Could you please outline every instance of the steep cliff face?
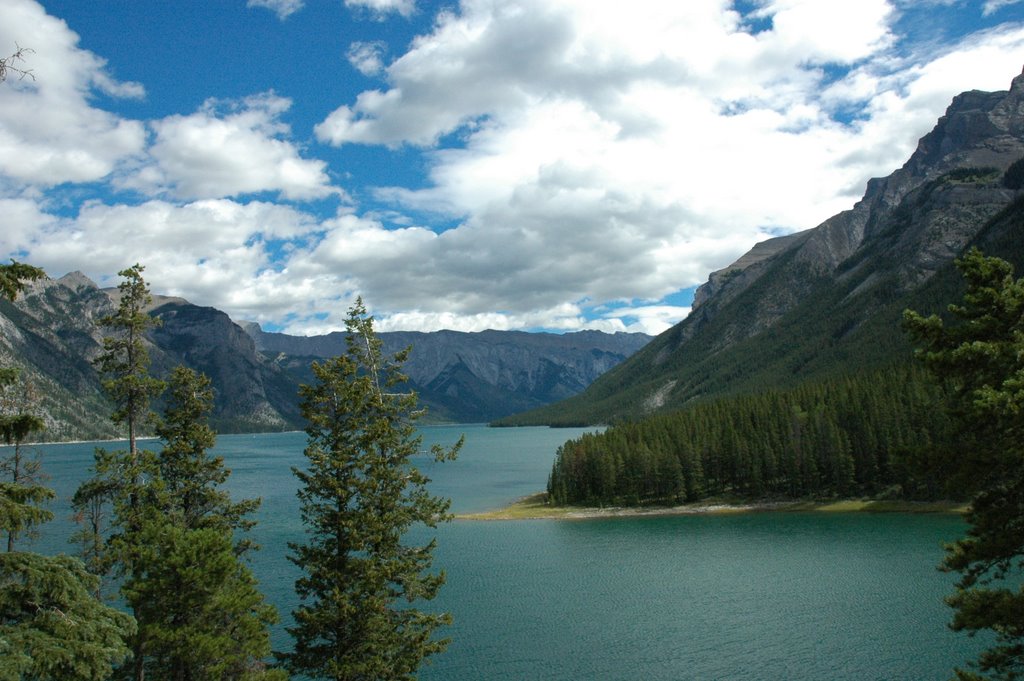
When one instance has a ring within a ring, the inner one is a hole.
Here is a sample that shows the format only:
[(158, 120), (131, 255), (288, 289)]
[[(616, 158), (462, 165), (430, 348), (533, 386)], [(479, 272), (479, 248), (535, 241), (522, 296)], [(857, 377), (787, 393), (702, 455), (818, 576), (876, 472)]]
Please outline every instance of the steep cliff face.
[[(709, 281), (696, 291), (693, 319), (683, 322), (683, 338), (691, 337), (704, 323), (770, 271), (777, 279), (769, 291), (764, 292), (755, 317), (727, 337), (727, 344), (764, 330), (803, 301), (817, 277), (832, 277), (839, 269), (852, 270), (851, 257), (863, 263), (888, 247), (898, 248), (902, 285), (918, 284), (957, 255), (982, 224), (1010, 201), (1014, 193), (998, 184), (1002, 172), (1024, 154), (1024, 74), (1014, 79), (1009, 92), (969, 92), (956, 96), (933, 130), (921, 139), (915, 152), (903, 167), (885, 178), (871, 180), (864, 196), (852, 209), (833, 216), (814, 229), (761, 242), (729, 267), (711, 274)], [(940, 179), (955, 171), (983, 170), (978, 173), (962, 172), (960, 176)], [(779, 272), (781, 260), (789, 255), (787, 272)]]
[(109, 409), (90, 361), (101, 352), (102, 342), (95, 321), (113, 310), (110, 299), (82, 274), (72, 273), (58, 280), (46, 279), (32, 283), (14, 305), (6, 300), (0, 301), (0, 365), (20, 367), (40, 402), (40, 413), (47, 425), (46, 438), (53, 439), (114, 437), (116, 432), (109, 419)]
[(717, 272), (697, 292), (692, 314), (575, 398), (518, 419), (522, 422), (593, 422), (638, 415), (654, 409), (670, 409), (707, 396), (791, 385), (804, 379), (907, 359), (910, 351), (898, 325), (904, 307), (940, 309), (958, 285), (951, 261), (969, 245), (977, 244), (994, 254), (1019, 262), (1024, 251), (1019, 235), (1024, 228), (1021, 190), (1004, 183), (1006, 169), (1024, 157), (1024, 73), (1003, 93), (968, 92), (957, 96), (905, 165), (886, 178), (870, 180), (862, 201), (811, 230), (762, 242), (733, 264)]
[[(651, 338), (643, 334), (607, 334), (591, 331), (563, 334), (531, 333), (511, 331), (488, 331), (473, 333), (440, 331), (431, 333), (413, 332), (380, 333), (386, 353), (394, 353), (411, 346), (412, 351), (403, 369), (432, 418), (466, 422), (488, 421), (578, 394), (598, 376), (621, 362), (648, 342)], [(300, 337), (262, 331), (258, 325), (248, 324), (243, 326), (254, 339), (258, 348), (282, 367), (307, 381), (308, 362), (344, 353), (346, 334), (338, 332), (318, 337)]]
[(159, 305), (150, 312), (163, 323), (151, 331), (151, 337), (158, 350), (154, 355), (154, 375), (166, 375), (175, 365), (182, 364), (208, 375), (216, 390), (214, 420), (221, 430), (247, 432), (301, 427), (296, 398), (298, 384), (295, 378), (259, 354), (251, 338), (222, 311), (172, 300)]

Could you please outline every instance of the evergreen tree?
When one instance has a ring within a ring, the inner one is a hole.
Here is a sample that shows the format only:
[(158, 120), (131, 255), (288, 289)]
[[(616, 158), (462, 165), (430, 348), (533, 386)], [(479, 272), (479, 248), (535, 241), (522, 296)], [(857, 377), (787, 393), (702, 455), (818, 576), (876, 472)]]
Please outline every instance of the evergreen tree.
[(718, 399), (672, 413), (655, 415), (638, 421), (619, 423), (599, 434), (586, 434), (559, 447), (548, 484), (549, 501), (556, 504), (670, 504), (721, 495), (755, 498), (784, 496), (798, 498), (872, 493), (879, 489), (933, 499), (943, 492), (938, 471), (912, 471), (907, 461), (924, 458), (921, 449), (930, 442), (941, 439), (949, 424), (938, 408), (938, 391), (919, 370), (899, 369), (805, 385), (786, 392), (765, 392)]
[(958, 426), (954, 463), (961, 480), (973, 480), (978, 490), (966, 516), (969, 526), (967, 536), (948, 546), (943, 568), (961, 574), (956, 593), (947, 600), (955, 610), (952, 629), (969, 632), (989, 631), (995, 634), (995, 645), (983, 652), (974, 664), (982, 674), (956, 669), (958, 679), (1018, 679), (1024, 676), (1024, 468), (1024, 279), (1013, 279), (1012, 265), (972, 249), (956, 262), (967, 283), (963, 303), (950, 305), (950, 323), (935, 315), (926, 318), (910, 310), (905, 313), (905, 326), (919, 346), (918, 355), (945, 384), (950, 400), (950, 412)]
[(80, 527), (71, 536), (69, 541), (80, 546), (79, 555), (84, 562), (89, 573), (95, 576), (95, 594), (97, 598), (103, 598), (103, 579), (110, 571), (112, 567), (106, 543), (106, 534), (109, 527), (112, 511), (109, 507), (111, 502), (115, 498), (118, 487), (117, 481), (106, 476), (95, 475), (78, 486), (72, 498), (72, 506), (74, 510), (74, 520)]
[[(152, 452), (137, 449), (137, 440), (142, 427), (153, 420), (150, 401), (163, 390), (164, 384), (149, 375), (149, 358), (144, 339), (145, 330), (159, 323), (144, 311), (151, 301), (148, 285), (142, 277), (143, 267), (137, 264), (120, 272), (119, 297), (117, 311), (98, 320), (110, 333), (103, 340), (103, 351), (94, 361), (103, 378), (102, 384), (113, 404), (112, 420), (127, 427), (128, 451), (109, 451), (97, 447), (94, 460), (94, 477), (80, 485), (73, 501), (79, 516), (87, 519), (88, 527), (77, 536), (84, 541), (88, 564), (103, 574), (108, 570), (132, 583), (144, 570), (143, 561), (147, 554), (145, 530), (146, 515), (160, 502), (159, 468), (156, 457)], [(145, 678), (145, 636), (147, 628), (141, 624), (132, 641), (133, 679), (141, 681)], [(109, 516), (109, 536), (104, 538), (100, 519), (108, 502), (112, 506)], [(133, 607), (137, 621), (141, 613)]]
[(44, 556), (35, 553), (14, 551), (0, 554), (0, 681), (56, 679), (63, 681), (96, 681), (109, 678), (113, 667), (129, 655), (126, 640), (134, 630), (134, 622), (131, 617), (103, 604), (92, 595), (96, 577), (87, 573), (81, 561), (64, 555)]
[(131, 464), (137, 457), (137, 437), (142, 427), (151, 420), (150, 401), (164, 390), (164, 383), (149, 375), (149, 356), (144, 341), (144, 331), (160, 324), (160, 320), (149, 316), (144, 310), (152, 301), (148, 286), (142, 276), (143, 266), (137, 264), (118, 273), (124, 279), (119, 285), (119, 303), (117, 311), (100, 319), (99, 325), (108, 329), (111, 334), (103, 338), (103, 351), (94, 362), (104, 378), (101, 383), (116, 407), (110, 416), (114, 423), (126, 425), (129, 448), (128, 454)]
[[(41, 505), (54, 496), (51, 490), (39, 484), (38, 462), (24, 460), (20, 445), (28, 434), (43, 427), (38, 417), (22, 410), (16, 400), (14, 410), (5, 410), (1, 419), (4, 441), (15, 446), (12, 455), (4, 462), (12, 480), (0, 483), (0, 530), (8, 535), (8, 551), (0, 554), (0, 680), (57, 679), (72, 681), (99, 681), (109, 677), (113, 667), (126, 657), (128, 650), (125, 640), (135, 631), (132, 618), (102, 604), (91, 592), (96, 589), (96, 578), (88, 573), (80, 561), (63, 555), (49, 556), (14, 550), (14, 539), (27, 528), (51, 518), (52, 514)], [(24, 287), (24, 280), (42, 277), (41, 269), (15, 265), (0, 267), (0, 295), (12, 300)], [(9, 389), (17, 380), (17, 373), (8, 368), (1, 368), (0, 379)]]
[(136, 568), (121, 591), (138, 616), (141, 637), (146, 641), (145, 668), (150, 677), (175, 681), (284, 679), (284, 672), (267, 670), (262, 660), (271, 654), (268, 626), (277, 621), (276, 611), (264, 602), (253, 576), (240, 554), (253, 547), (249, 541), (234, 542), (234, 533), (246, 531), (254, 524), (245, 517), (259, 506), (259, 499), (233, 503), (228, 493), (219, 488), (230, 476), (221, 459), (206, 453), (216, 440), (206, 421), (214, 398), (208, 377), (178, 366), (170, 376), (167, 406), (157, 432), (164, 444), (158, 460), (158, 475), (151, 483), (153, 503), (144, 510)]
[[(210, 456), (207, 451), (215, 444), (216, 435), (207, 422), (213, 407), (214, 394), (209, 377), (178, 365), (170, 374), (166, 408), (156, 432), (163, 444), (159, 458), (159, 474), (164, 484), (167, 503), (164, 513), (180, 516), (180, 523), (187, 529), (213, 528), (224, 532), (247, 531), (254, 523), (246, 518), (258, 509), (261, 500), (255, 498), (234, 503), (227, 492), (219, 488), (231, 476), (221, 457)], [(239, 544), (239, 553), (251, 545), (244, 541)]]
[(40, 484), (40, 463), (38, 458), (30, 457), (23, 446), (25, 441), (31, 434), (44, 428), (44, 422), (31, 411), (31, 399), (28, 385), (14, 368), (1, 368), (0, 373), (0, 437), (6, 445), (10, 446), (9, 455), (0, 460), (0, 471), (5, 477), (0, 483), (4, 490), (0, 498), (0, 523), (7, 532), (7, 552), (14, 551), (17, 536), (50, 519), (53, 515), (37, 505), (52, 497), (52, 492)]
[(43, 278), (45, 274), (42, 269), (12, 260), (10, 264), (0, 265), (0, 297), (13, 301), (19, 293), (23, 292), (29, 282)]
[(146, 479), (156, 474), (156, 459), (152, 453), (138, 450), (137, 441), (141, 428), (154, 420), (149, 401), (163, 390), (165, 384), (149, 375), (149, 357), (144, 340), (144, 331), (160, 323), (144, 311), (151, 301), (149, 289), (142, 276), (143, 266), (137, 264), (118, 273), (124, 280), (118, 285), (118, 306), (116, 312), (98, 319), (98, 324), (109, 332), (103, 339), (103, 352), (93, 361), (102, 376), (102, 384), (114, 406), (111, 417), (113, 423), (126, 426), (128, 451), (111, 451), (97, 447), (94, 457), (93, 477), (80, 485), (72, 499), (77, 520), (85, 526), (72, 537), (83, 546), (83, 557), (93, 573), (101, 577), (113, 569), (122, 572), (130, 569), (130, 555), (114, 556), (105, 534), (118, 523), (124, 532), (115, 534), (115, 543), (127, 548), (131, 546), (130, 533), (138, 529), (139, 519), (131, 517), (139, 512), (139, 494), (144, 491)]
[[(265, 602), (243, 555), (255, 546), (241, 535), (254, 525), (247, 517), (258, 508), (259, 499), (234, 502), (221, 487), (230, 475), (221, 458), (210, 456), (207, 451), (215, 442), (215, 434), (206, 422), (214, 400), (209, 378), (181, 366), (172, 370), (164, 418), (154, 427), (164, 446), (158, 455), (136, 447), (125, 452), (96, 451), (95, 476), (80, 487), (75, 500), (89, 524), (79, 535), (89, 552), (90, 562), (102, 571), (111, 566), (122, 579), (121, 596), (134, 613), (139, 627), (132, 641), (132, 662), (128, 671), (134, 679), (149, 677), (174, 681), (268, 681), (287, 678), (283, 671), (268, 669), (263, 660), (271, 654), (268, 626), (277, 621), (276, 611)], [(157, 382), (149, 378), (141, 333), (147, 324), (139, 317), (148, 295), (135, 267), (122, 273), (127, 277), (118, 314), (105, 319), (107, 325), (125, 330), (118, 342), (107, 342), (108, 356), (102, 360), (108, 371), (120, 371), (106, 382), (118, 408), (115, 418), (132, 428), (154, 420), (147, 408)], [(103, 526), (104, 502), (111, 502), (109, 529)]]
[[(351, 309), (347, 322), (347, 353), (311, 366), (318, 382), (301, 388), (302, 412), (308, 422), (307, 469), (294, 471), (302, 484), (299, 495), (307, 542), (290, 544), (292, 561), (305, 572), (295, 585), (302, 604), (294, 612), (295, 625), (288, 629), (294, 639), (294, 650), (279, 655), (291, 671), (314, 678), (342, 680), (411, 680), (425, 659), (446, 649), (448, 640), (434, 638), (435, 629), (450, 622), (450, 615), (424, 612), (412, 606), (416, 601), (433, 599), (445, 580), (444, 572), (429, 574), (436, 539), (424, 545), (410, 545), (402, 541), (408, 530), (418, 524), (433, 527), (449, 518), (449, 500), (431, 495), (426, 487), (428, 479), (411, 461), (421, 445), (413, 424), (418, 415), (415, 393), (396, 393), (405, 377), (399, 372), (409, 350), (385, 359), (371, 320), (360, 299)], [(455, 458), (462, 441), (450, 448), (433, 447), (432, 453), (437, 461)]]
[[(0, 367), (0, 436), (5, 444), (13, 447), (9, 456), (0, 461), (0, 471), (4, 476), (0, 498), (0, 525), (7, 533), (7, 552), (13, 551), (18, 535), (51, 518), (51, 514), (38, 505), (52, 497), (52, 492), (39, 484), (39, 460), (27, 457), (23, 447), (25, 440), (34, 432), (44, 429), (44, 423), (32, 410), (31, 389), (18, 370), (12, 367)], [(42, 269), (13, 261), (9, 264), (0, 266), (0, 297), (13, 301), (24, 290), (28, 283), (46, 276)]]
[(213, 528), (187, 529), (172, 521), (154, 517), (147, 520), (141, 533), (145, 540), (138, 571), (124, 586), (122, 593), (137, 614), (145, 643), (145, 673), (152, 678), (170, 681), (275, 681), (287, 678), (283, 670), (269, 670), (263, 660), (271, 654), (268, 625), (277, 621), (275, 609), (265, 602), (250, 569), (236, 556), (231, 536)]

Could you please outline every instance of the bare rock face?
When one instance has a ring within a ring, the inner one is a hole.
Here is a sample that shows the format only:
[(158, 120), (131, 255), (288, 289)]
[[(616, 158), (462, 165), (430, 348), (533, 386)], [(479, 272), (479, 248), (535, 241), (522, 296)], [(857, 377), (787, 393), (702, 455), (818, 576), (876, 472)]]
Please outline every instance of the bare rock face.
[[(711, 303), (703, 313), (695, 316), (693, 326), (698, 327), (778, 264), (784, 255), (790, 255), (792, 276), (765, 294), (765, 305), (744, 331), (737, 330), (730, 341), (763, 331), (798, 304), (815, 277), (832, 276), (869, 241), (886, 238), (900, 252), (903, 285), (922, 283), (935, 270), (956, 256), (981, 225), (1009, 202), (1014, 192), (1001, 187), (998, 180), (1009, 165), (1024, 156), (1024, 73), (1013, 80), (1009, 92), (967, 92), (956, 96), (933, 130), (923, 137), (908, 163), (886, 178), (870, 180), (865, 196), (852, 209), (833, 216), (814, 229), (761, 242), (733, 264), (712, 274), (696, 292), (694, 308)], [(962, 176), (943, 183), (939, 179), (959, 169)], [(984, 172), (965, 174), (961, 171), (974, 168)], [(915, 201), (904, 202), (909, 195), (916, 197)], [(900, 232), (894, 243), (893, 232)]]
[(751, 282), (756, 279), (760, 270), (759, 265), (782, 252), (800, 246), (810, 234), (806, 231), (790, 235), (773, 238), (757, 243), (753, 248), (729, 266), (711, 273), (708, 281), (697, 289), (694, 296), (693, 309), (697, 308), (712, 298), (719, 304), (728, 298), (731, 294), (745, 288), (743, 281)]
[(160, 352), (154, 355), (154, 374), (165, 374), (180, 363), (208, 375), (217, 391), (217, 420), (236, 431), (279, 430), (300, 425), (298, 410), (295, 397), (297, 386), (295, 379), (258, 353), (252, 339), (223, 312), (211, 307), (200, 307), (179, 299), (165, 299), (149, 313), (161, 320), (162, 324), (151, 331), (151, 339)]
[(940, 118), (935, 128), (919, 142), (918, 149), (904, 168), (915, 175), (940, 175), (955, 167), (995, 167), (1005, 171), (1008, 164), (1019, 158), (1024, 151), (1024, 73), (1013, 79), (1009, 91), (992, 93), (977, 91), (966, 92), (954, 98), (945, 115)]
[[(92, 439), (122, 436), (108, 418), (111, 410), (92, 362), (101, 353), (104, 330), (97, 325), (100, 318), (115, 311), (115, 290), (103, 290), (79, 271), (54, 279), (47, 278), (32, 283), (16, 303), (0, 300), (0, 364), (18, 366), (34, 387), (40, 400), (39, 409), (47, 425), (47, 439)], [(204, 372), (211, 378), (216, 394), (213, 422), (222, 432), (278, 429), (299, 426), (295, 380), (257, 353), (253, 341), (222, 312), (189, 304), (185, 300), (155, 296), (150, 312), (164, 323), (152, 331), (146, 340), (152, 361), (151, 374), (165, 376), (176, 365), (183, 364)]]
[(72, 273), (60, 280), (44, 279), (32, 282), (14, 305), (8, 300), (0, 300), (0, 365), (20, 368), (38, 402), (37, 411), (47, 425), (46, 437), (50, 439), (66, 439), (76, 437), (102, 438), (117, 435), (108, 417), (101, 420), (93, 417), (108, 407), (90, 362), (101, 351), (101, 336), (97, 331), (95, 320), (112, 311), (109, 298), (81, 273)]

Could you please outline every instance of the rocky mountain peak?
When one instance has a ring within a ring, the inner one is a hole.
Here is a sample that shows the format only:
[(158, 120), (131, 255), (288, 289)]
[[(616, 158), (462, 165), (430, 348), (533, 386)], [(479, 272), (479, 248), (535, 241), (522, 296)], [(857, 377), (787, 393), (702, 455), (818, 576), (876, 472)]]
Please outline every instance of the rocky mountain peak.
[[(471, 334), (442, 330), (434, 333), (400, 332), (381, 334), (389, 353), (414, 344), (415, 350), (405, 369), (433, 420), (484, 421), (551, 402), (581, 391), (598, 375), (621, 362), (650, 339), (640, 334), (604, 334), (596, 332), (563, 335), (494, 331)], [(345, 332), (306, 338), (263, 332), (257, 323), (235, 324), (227, 314), (214, 308), (194, 305), (183, 299), (155, 294), (147, 312), (163, 322), (146, 333), (152, 375), (164, 378), (176, 365), (185, 365), (209, 376), (216, 394), (211, 422), (222, 433), (302, 428), (298, 394), (299, 385), (314, 381), (309, 362), (343, 353)], [(58, 279), (45, 278), (32, 282), (16, 301), (0, 300), (0, 364), (18, 366), (43, 396), (39, 407), (47, 426), (48, 439), (108, 438), (122, 435), (109, 419), (110, 407), (92, 361), (102, 350), (104, 331), (97, 322), (114, 311), (121, 292), (115, 287), (101, 289), (82, 272), (72, 272)]]
[[(805, 273), (814, 276), (830, 274), (875, 235), (892, 228), (891, 220), (881, 218), (898, 207), (908, 195), (956, 169), (990, 168), (1001, 174), (1012, 163), (1024, 156), (1024, 75), (1014, 77), (1009, 90), (993, 92), (969, 91), (956, 96), (931, 131), (921, 138), (915, 151), (905, 165), (887, 177), (870, 180), (863, 198), (851, 209), (830, 218), (814, 229), (761, 242), (732, 264), (711, 274), (708, 282), (696, 290), (694, 308), (704, 308), (692, 322), (697, 325), (753, 284), (781, 254), (792, 251), (794, 260), (801, 264)], [(759, 328), (766, 326), (798, 299), (778, 300), (771, 314), (763, 313)], [(935, 233), (930, 236), (935, 242), (962, 245), (964, 234), (956, 237)], [(997, 205), (1005, 199), (997, 188), (981, 199), (984, 204)], [(973, 202), (962, 195), (950, 202)]]
[(1024, 153), (1024, 74), (1013, 79), (1009, 90), (993, 92), (968, 91), (954, 97), (945, 114), (938, 121), (934, 129), (921, 139), (916, 152), (903, 168), (918, 176), (937, 176), (955, 167), (995, 167), (1003, 170)]
[(1011, 81), (1011, 86), (1010, 91), (1019, 93), (1024, 92), (1024, 68), (1022, 68), (1022, 73), (1016, 77)]
[(80, 271), (72, 271), (57, 279), (57, 283), (75, 292), (79, 292), (83, 289), (94, 290), (98, 288), (97, 284)]

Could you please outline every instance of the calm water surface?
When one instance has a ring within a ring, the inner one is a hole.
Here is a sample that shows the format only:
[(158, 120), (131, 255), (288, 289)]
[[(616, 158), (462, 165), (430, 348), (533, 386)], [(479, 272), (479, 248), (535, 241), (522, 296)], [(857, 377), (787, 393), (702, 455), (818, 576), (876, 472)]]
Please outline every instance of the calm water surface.
[[(965, 527), (958, 518), (944, 515), (767, 513), (757, 514), (570, 521), (454, 522), (438, 530), (437, 565), (447, 571), (448, 583), (432, 606), (453, 612), (452, 646), (420, 674), (422, 679), (514, 681), (608, 679), (666, 681), (685, 680), (940, 680), (982, 645), (946, 629), (949, 611), (942, 601), (954, 579), (936, 571), (942, 543), (958, 537)], [(424, 459), (438, 493), (452, 497), (455, 512), (485, 511), (544, 488), (556, 446), (583, 431), (539, 428), (497, 429), (471, 426), (423, 428), (425, 443), (451, 443), (463, 432), (467, 442), (458, 461), (435, 465)], [(295, 603), (291, 588), (297, 571), (286, 559), (286, 542), (303, 539), (291, 466), (303, 466), (304, 433), (220, 436), (216, 450), (233, 470), (230, 487), (234, 495), (263, 497), (255, 539), (263, 545), (253, 566), (269, 599), (278, 607), (285, 622)], [(66, 502), (92, 462), (92, 443), (39, 447), (59, 498), (52, 508), (59, 516), (36, 542), (36, 550), (63, 551), (72, 528)], [(288, 637), (279, 626), (274, 639), (277, 648), (288, 646)]]

